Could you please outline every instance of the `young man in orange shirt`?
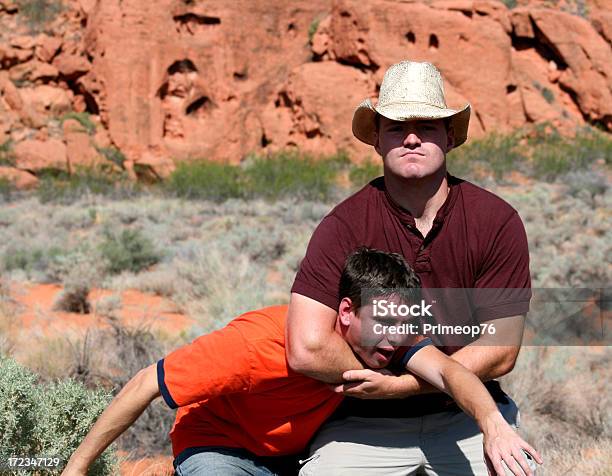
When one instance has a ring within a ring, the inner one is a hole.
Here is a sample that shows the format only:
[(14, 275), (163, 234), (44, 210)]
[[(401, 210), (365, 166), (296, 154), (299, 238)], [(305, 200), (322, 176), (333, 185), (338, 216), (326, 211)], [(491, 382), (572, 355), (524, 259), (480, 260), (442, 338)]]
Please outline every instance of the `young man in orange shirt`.
[[(100, 417), (68, 462), (63, 475), (85, 475), (89, 466), (117, 437), (131, 425), (153, 400), (161, 395), (171, 408), (179, 408), (171, 435), (177, 475), (278, 475), (274, 467), (275, 457), (297, 453), (303, 450), (318, 428), (334, 411), (343, 397), (330, 389), (328, 385), (295, 372), (288, 367), (285, 355), (285, 325), (287, 306), (276, 306), (242, 314), (222, 329), (201, 337), (139, 372), (121, 391)], [(503, 455), (513, 455), (519, 460), (524, 449), (540, 461), (538, 453), (517, 435), (504, 419), (479, 379), (431, 345), (429, 339), (414, 335), (404, 354), (396, 355), (397, 345), (384, 334), (373, 332), (373, 309), (370, 302), (362, 302), (362, 292), (367, 289), (370, 296), (385, 297), (395, 302), (413, 303), (419, 294), (420, 280), (400, 255), (368, 249), (359, 249), (347, 258), (340, 282), (340, 301), (335, 329), (349, 344), (366, 368), (382, 369), (394, 361), (399, 369), (409, 369), (453, 396), (464, 410), (475, 419), (485, 433), (485, 452), (500, 469)], [(375, 381), (380, 374), (369, 370), (363, 379)], [(532, 474), (525, 463), (525, 474)]]

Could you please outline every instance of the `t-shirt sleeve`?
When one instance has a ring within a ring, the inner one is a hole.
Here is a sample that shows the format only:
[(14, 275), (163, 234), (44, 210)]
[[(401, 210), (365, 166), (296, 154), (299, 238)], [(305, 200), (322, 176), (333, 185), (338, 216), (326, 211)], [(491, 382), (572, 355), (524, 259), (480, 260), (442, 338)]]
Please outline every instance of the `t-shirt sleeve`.
[(248, 391), (250, 386), (250, 370), (249, 347), (234, 323), (230, 323), (224, 328), (198, 338), (191, 343), (171, 353), (157, 363), (157, 374), (160, 393), (168, 405), (172, 408), (184, 406), (221, 395), (243, 391)]
[(499, 230), (491, 242), (479, 271), (474, 290), (475, 314), (476, 318), (479, 322), (528, 313), (531, 296), (531, 283), (529, 265), (529, 254), (527, 238), (524, 226), (518, 214), (515, 211)]
[(338, 291), (340, 278), (346, 258), (356, 246), (348, 225), (332, 214), (325, 217), (316, 229), (311, 238), (304, 258), (301, 263), (293, 285), (291, 291), (313, 299), (335, 310), (339, 307), (339, 300)]

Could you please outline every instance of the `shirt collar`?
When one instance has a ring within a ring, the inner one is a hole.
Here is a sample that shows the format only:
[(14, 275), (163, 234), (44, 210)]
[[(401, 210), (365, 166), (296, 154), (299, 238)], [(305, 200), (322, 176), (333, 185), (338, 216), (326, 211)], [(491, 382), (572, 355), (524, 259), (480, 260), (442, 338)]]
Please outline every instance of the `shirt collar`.
[[(443, 204), (437, 212), (434, 220), (434, 224), (441, 224), (452, 209), (455, 203), (459, 193), (459, 188), (458, 186), (461, 181), (447, 172), (447, 182), (450, 190)], [(404, 223), (416, 226), (414, 218), (409, 211), (405, 209), (395, 202), (384, 185), (383, 186), (383, 200), (388, 209), (400, 219)]]

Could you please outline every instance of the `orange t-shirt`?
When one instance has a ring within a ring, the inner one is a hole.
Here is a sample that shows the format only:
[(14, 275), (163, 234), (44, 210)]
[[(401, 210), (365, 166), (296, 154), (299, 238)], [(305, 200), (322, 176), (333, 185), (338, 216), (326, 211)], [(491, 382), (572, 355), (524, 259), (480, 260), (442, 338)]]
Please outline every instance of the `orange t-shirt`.
[(288, 366), (285, 355), (285, 325), (287, 305), (270, 307), (246, 313), (233, 320), (224, 328), (198, 338), (190, 344), (173, 352), (158, 362), (157, 371), (160, 391), (167, 404), (172, 408), (180, 407), (170, 434), (175, 457), (187, 448), (201, 446), (219, 446), (244, 448), (257, 455), (272, 456), (295, 453), (303, 450), (320, 425), (330, 416), (342, 399), (342, 395), (334, 394), (325, 384), (292, 371)]

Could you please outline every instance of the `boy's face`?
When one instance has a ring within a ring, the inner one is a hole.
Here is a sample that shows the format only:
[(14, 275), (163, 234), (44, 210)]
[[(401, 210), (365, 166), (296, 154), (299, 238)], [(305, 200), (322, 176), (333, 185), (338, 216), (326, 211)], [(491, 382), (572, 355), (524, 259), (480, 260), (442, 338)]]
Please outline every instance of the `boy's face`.
[(394, 121), (379, 115), (379, 125), (376, 140), (375, 150), (382, 156), (385, 169), (385, 174), (390, 173), (403, 179), (417, 179), (432, 175), (445, 166), (445, 155), (453, 146), (452, 134), (447, 130), (443, 119), (410, 121)]
[(397, 348), (401, 344), (391, 340), (391, 337), (382, 333), (378, 334), (374, 332), (374, 325), (380, 320), (373, 316), (374, 308), (372, 305), (363, 305), (356, 313), (350, 299), (345, 297), (340, 303), (338, 317), (339, 328), (342, 335), (347, 342), (367, 367), (374, 369), (384, 368), (389, 364)]

